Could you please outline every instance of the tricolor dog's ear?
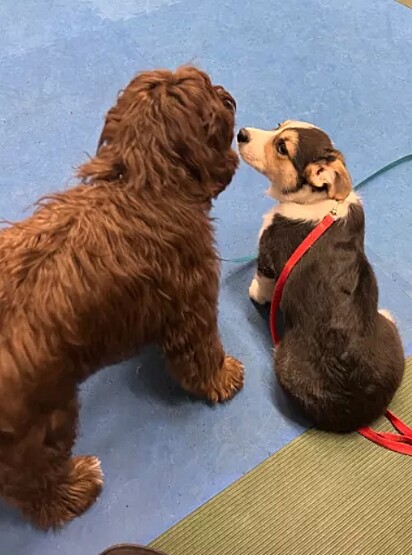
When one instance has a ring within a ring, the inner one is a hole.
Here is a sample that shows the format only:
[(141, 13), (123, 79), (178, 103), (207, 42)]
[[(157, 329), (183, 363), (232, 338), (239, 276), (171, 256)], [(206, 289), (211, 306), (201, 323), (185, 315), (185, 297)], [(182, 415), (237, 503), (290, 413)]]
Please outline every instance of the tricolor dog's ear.
[(315, 162), (309, 163), (305, 170), (306, 178), (311, 185), (318, 188), (326, 188), (328, 193), (329, 198), (337, 200), (344, 200), (350, 193), (352, 189), (352, 184), (351, 179), (347, 170), (343, 156), (339, 151), (334, 150), (328, 152), (325, 156)]

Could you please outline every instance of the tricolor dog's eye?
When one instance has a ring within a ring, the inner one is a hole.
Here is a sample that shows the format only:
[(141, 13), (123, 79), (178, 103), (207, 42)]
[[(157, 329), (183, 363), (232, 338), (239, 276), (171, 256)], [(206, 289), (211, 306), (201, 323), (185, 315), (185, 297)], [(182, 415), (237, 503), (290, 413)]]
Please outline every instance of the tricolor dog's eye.
[(288, 152), (285, 141), (282, 139), (281, 139), (277, 142), (276, 147), (276, 149), (279, 154), (283, 156), (287, 156), (288, 154)]

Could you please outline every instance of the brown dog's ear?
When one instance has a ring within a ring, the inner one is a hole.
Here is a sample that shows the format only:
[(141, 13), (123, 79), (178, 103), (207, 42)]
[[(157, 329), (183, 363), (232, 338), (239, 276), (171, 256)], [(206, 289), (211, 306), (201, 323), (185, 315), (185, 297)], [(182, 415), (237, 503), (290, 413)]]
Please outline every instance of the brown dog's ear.
[(352, 189), (352, 183), (342, 155), (337, 151), (332, 152), (334, 153), (329, 154), (324, 158), (316, 162), (308, 164), (305, 171), (307, 180), (312, 186), (320, 188), (326, 186), (329, 198), (336, 200), (344, 200), (350, 193)]

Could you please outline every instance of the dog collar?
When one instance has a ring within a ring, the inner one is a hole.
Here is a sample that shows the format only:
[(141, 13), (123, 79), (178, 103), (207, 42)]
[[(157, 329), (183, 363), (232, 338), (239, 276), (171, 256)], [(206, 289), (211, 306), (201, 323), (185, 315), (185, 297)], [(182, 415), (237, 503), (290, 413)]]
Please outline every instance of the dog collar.
[[(272, 338), (276, 348), (280, 341), (277, 329), (277, 318), (284, 289), (288, 278), (291, 272), (301, 259), (336, 221), (338, 202), (335, 207), (322, 220), (307, 236), (300, 244), (287, 261), (276, 283), (272, 300), (270, 315), (270, 326)], [(389, 450), (406, 455), (412, 456), (412, 429), (405, 424), (393, 413), (388, 409), (384, 415), (389, 421), (398, 433), (380, 432), (367, 427), (358, 428), (358, 433), (367, 439)]]

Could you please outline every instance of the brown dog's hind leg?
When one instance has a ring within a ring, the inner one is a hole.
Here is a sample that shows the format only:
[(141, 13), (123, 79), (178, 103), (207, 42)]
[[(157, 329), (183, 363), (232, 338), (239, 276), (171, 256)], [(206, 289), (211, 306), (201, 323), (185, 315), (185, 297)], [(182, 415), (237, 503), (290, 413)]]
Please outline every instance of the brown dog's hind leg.
[(243, 386), (243, 365), (236, 359), (225, 355), (218, 333), (216, 317), (213, 311), (209, 311), (207, 318), (191, 311), (184, 314), (178, 323), (166, 331), (163, 343), (163, 348), (171, 368), (172, 375), (186, 391), (194, 395), (208, 399), (212, 403), (223, 402), (233, 397)]
[(86, 511), (94, 502), (101, 491), (103, 479), (99, 461), (96, 457), (89, 456), (71, 457), (71, 450), (76, 435), (77, 413), (77, 404), (74, 400), (64, 408), (38, 415), (30, 429), (23, 437), (13, 438), (1, 442), (0, 451), (0, 494), (16, 507), (36, 526), (43, 529), (59, 527)]

